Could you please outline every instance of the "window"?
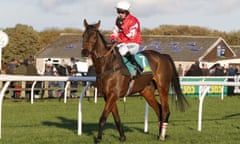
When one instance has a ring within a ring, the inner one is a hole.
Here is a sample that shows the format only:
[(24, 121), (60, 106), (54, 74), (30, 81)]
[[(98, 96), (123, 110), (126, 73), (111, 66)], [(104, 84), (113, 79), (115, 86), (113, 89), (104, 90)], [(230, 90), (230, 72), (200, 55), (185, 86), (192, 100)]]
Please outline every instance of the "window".
[(217, 48), (217, 56), (220, 57), (225, 56), (225, 46), (221, 45), (218, 45)]

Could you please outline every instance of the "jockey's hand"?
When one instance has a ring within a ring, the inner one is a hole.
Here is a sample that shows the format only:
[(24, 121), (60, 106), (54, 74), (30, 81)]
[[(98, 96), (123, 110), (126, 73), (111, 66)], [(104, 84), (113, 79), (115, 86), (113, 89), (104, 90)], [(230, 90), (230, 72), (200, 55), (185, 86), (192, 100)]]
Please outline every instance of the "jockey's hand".
[(114, 44), (118, 44), (118, 41), (116, 40), (111, 40), (111, 43)]
[(124, 20), (120, 17), (117, 17), (116, 22), (116, 26), (120, 29), (118, 30), (122, 29), (123, 21)]

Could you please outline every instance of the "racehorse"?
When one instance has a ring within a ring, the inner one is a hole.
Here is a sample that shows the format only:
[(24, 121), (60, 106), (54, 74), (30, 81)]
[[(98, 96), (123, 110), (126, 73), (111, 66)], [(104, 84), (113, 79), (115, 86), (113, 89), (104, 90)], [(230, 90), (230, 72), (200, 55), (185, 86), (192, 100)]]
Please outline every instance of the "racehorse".
[[(125, 141), (126, 137), (124, 131), (120, 118), (116, 101), (120, 98), (125, 96), (131, 94), (138, 92), (142, 95), (155, 112), (157, 116), (159, 123), (159, 140), (165, 140), (166, 130), (170, 113), (169, 109), (168, 100), (168, 94), (170, 86), (174, 89), (176, 97), (173, 98), (175, 99), (178, 107), (181, 111), (185, 110), (187, 102), (181, 90), (178, 74), (176, 68), (172, 59), (169, 55), (165, 54), (161, 54), (155, 51), (151, 50), (146, 50), (141, 52), (148, 60), (153, 73), (148, 74), (143, 74), (133, 78), (131, 75), (127, 75), (122, 73), (122, 69), (124, 69), (124, 65), (120, 55), (116, 48), (115, 44), (109, 46), (109, 45), (99, 30), (100, 24), (100, 20), (94, 24), (88, 24), (85, 18), (84, 22), (85, 30), (83, 34), (82, 56), (86, 57), (90, 55), (96, 70), (97, 80), (97, 86), (98, 90), (102, 93), (104, 97), (105, 103), (104, 109), (101, 116), (99, 120), (99, 124), (98, 135), (95, 139), (95, 143), (99, 143), (102, 139), (103, 129), (106, 122), (108, 116), (111, 112), (120, 135), (119, 141)], [(154, 93), (157, 88), (160, 98), (160, 104), (157, 100)]]

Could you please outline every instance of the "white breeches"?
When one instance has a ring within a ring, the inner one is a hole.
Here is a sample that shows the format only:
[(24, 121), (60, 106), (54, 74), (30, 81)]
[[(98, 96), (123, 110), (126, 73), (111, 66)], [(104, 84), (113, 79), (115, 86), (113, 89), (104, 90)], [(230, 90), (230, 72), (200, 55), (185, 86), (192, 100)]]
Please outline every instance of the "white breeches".
[(131, 55), (132, 53), (132, 55), (137, 53), (139, 50), (140, 45), (136, 43), (126, 43), (128, 44), (124, 43), (120, 43), (122, 44), (118, 44), (117, 46), (119, 49), (120, 54), (123, 56), (124, 56), (128, 53), (126, 52), (130, 52)]

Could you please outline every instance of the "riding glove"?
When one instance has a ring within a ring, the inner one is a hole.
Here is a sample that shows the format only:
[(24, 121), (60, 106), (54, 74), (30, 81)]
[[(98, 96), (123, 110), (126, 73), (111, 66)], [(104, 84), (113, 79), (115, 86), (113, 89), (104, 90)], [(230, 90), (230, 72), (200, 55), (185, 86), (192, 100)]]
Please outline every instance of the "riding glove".
[(116, 40), (111, 40), (111, 43), (114, 44), (118, 44), (118, 41)]
[(116, 22), (116, 26), (118, 27), (119, 31), (120, 32), (124, 31), (122, 30), (123, 20), (121, 17), (117, 17)]

